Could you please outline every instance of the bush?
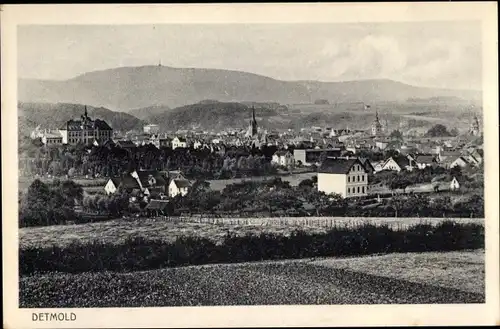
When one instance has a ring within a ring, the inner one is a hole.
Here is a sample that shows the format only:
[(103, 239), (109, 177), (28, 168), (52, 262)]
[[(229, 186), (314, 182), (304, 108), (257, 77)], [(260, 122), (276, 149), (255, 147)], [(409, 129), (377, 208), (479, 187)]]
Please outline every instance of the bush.
[(376, 253), (442, 251), (484, 248), (484, 226), (476, 224), (461, 224), (449, 221), (435, 226), (427, 224), (418, 224), (402, 230), (393, 229), (388, 226), (376, 226), (369, 224), (356, 227), (338, 226), (324, 233), (306, 233), (302, 231), (295, 231), (289, 236), (278, 235), (270, 233), (250, 234), (240, 237), (228, 234), (222, 243), (218, 245), (208, 239), (197, 237), (181, 237), (171, 243), (139, 237), (131, 238), (120, 244), (105, 243), (96, 241), (86, 244), (76, 243), (63, 247), (54, 246), (46, 247), (30, 247), (19, 251), (20, 275), (28, 275), (33, 273), (55, 271), (75, 273), (94, 271), (132, 271), (191, 265), (228, 262), (237, 262), (329, 256), (349, 256), (364, 255)]

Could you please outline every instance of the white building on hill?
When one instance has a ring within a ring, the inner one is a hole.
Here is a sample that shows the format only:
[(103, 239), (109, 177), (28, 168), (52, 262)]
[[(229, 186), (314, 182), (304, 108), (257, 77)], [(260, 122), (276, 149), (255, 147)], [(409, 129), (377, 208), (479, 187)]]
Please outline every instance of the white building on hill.
[(322, 164), (318, 171), (318, 191), (328, 194), (336, 193), (345, 198), (350, 197), (355, 197), (367, 195), (368, 191), (368, 172), (363, 165), (358, 159), (327, 158)]

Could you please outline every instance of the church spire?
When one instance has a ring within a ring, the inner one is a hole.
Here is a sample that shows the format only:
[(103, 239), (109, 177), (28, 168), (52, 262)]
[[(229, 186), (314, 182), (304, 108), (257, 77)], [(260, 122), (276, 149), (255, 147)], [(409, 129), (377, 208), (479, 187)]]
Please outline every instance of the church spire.
[(247, 135), (252, 137), (257, 135), (258, 131), (257, 124), (255, 116), (255, 109), (253, 105), (252, 108), (252, 116), (248, 129)]
[(85, 104), (84, 109), (84, 115), (86, 119), (88, 116), (87, 107)]

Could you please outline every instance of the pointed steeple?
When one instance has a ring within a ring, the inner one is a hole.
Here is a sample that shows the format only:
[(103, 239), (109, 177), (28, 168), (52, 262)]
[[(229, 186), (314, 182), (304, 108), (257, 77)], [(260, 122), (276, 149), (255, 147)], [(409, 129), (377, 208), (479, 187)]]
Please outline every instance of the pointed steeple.
[(84, 115), (86, 119), (88, 116), (87, 107), (85, 104), (84, 111)]
[(250, 121), (247, 133), (247, 136), (249, 136), (253, 137), (257, 135), (258, 131), (257, 124), (255, 116), (255, 109), (253, 105), (252, 108), (252, 117)]

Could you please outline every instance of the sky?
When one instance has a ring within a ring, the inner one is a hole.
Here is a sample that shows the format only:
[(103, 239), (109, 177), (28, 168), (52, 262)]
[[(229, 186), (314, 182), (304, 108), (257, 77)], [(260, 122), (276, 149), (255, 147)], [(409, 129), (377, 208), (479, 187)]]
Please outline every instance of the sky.
[(365, 79), (391, 79), (419, 86), (459, 89), (481, 89), (482, 72), (481, 27), (478, 22), (456, 22), (441, 22), (326, 24), (282, 24), (140, 25), (77, 25), (43, 26), (27, 25), (18, 27), (18, 77), (26, 78), (64, 80), (92, 71), (125, 66), (157, 65), (160, 61), (164, 66), (230, 69), (259, 74), (282, 80), (305, 80), (338, 81)]

